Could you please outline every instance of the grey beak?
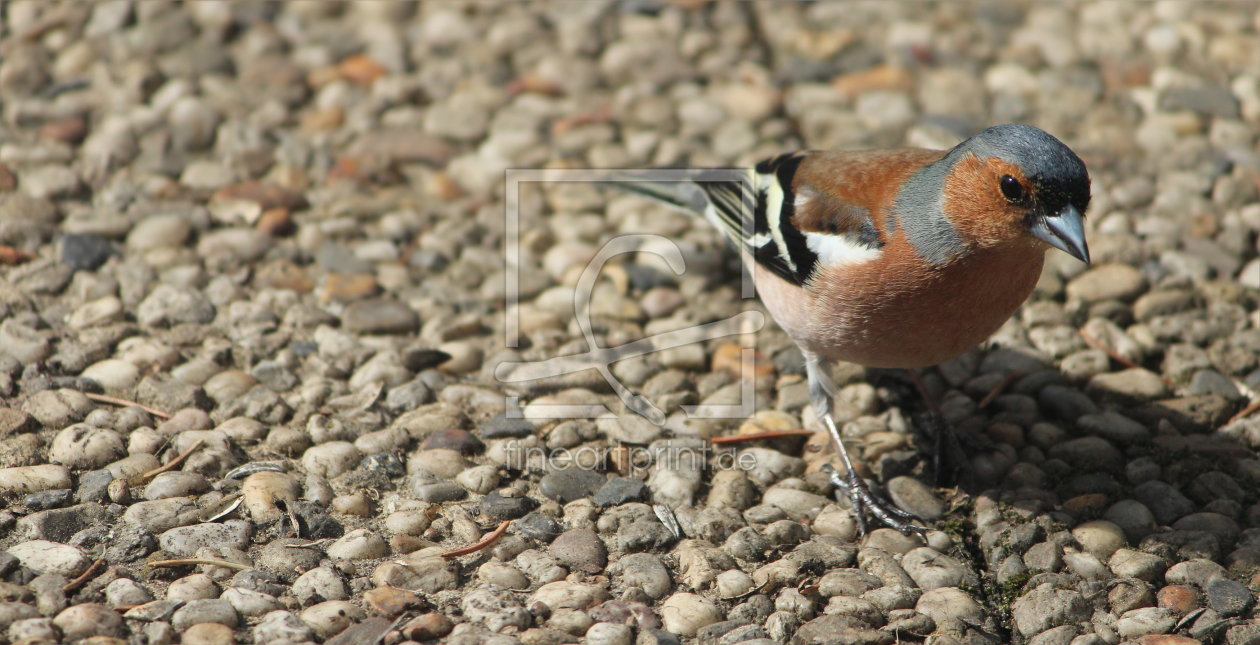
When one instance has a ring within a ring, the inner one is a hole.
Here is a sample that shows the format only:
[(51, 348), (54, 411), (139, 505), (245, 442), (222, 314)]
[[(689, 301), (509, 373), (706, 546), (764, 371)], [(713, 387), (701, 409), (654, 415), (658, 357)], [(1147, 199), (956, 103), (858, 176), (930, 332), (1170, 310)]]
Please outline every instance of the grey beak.
[(1073, 205), (1068, 205), (1057, 213), (1045, 215), (1037, 219), (1029, 231), (1036, 237), (1080, 260), (1088, 264), (1090, 258), (1083, 228), (1083, 216)]

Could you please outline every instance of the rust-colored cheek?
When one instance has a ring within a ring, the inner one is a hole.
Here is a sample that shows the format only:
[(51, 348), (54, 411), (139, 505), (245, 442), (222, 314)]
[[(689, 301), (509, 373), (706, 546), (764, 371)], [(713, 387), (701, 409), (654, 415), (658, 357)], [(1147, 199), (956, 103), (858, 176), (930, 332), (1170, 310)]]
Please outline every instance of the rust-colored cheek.
[(1010, 174), (1028, 188), (1029, 182), (1020, 168), (996, 158), (981, 159), (974, 155), (969, 155), (958, 162), (946, 180), (943, 190), (945, 212), (965, 241), (980, 247), (990, 247), (1014, 240), (1026, 233), (1023, 223), (1024, 210), (1006, 199), (1000, 189), (1000, 177)]

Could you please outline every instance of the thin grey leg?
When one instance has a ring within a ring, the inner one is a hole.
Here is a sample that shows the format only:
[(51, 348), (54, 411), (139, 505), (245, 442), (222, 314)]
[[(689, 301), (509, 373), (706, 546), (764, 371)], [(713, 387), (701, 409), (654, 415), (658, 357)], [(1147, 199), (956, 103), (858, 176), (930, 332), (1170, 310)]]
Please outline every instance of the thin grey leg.
[(849, 498), (860, 534), (864, 536), (867, 532), (865, 510), (870, 510), (873, 515), (883, 523), (905, 534), (922, 533), (924, 528), (908, 523), (918, 519), (889, 502), (873, 494), (866, 483), (856, 474), (851, 458), (836, 426), (832, 412), (835, 390), (834, 385), (825, 371), (820, 356), (803, 350), (805, 356), (810, 399), (816, 414), (827, 429), (846, 470), (843, 476), (830, 464), (823, 466), (829, 473), (832, 483), (845, 492)]

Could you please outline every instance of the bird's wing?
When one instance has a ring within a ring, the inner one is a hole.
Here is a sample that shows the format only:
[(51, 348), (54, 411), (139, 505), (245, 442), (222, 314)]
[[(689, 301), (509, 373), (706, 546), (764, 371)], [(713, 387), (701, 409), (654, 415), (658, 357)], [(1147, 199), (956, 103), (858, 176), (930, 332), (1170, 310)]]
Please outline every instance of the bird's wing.
[(805, 285), (818, 266), (874, 259), (888, 240), (886, 211), (904, 180), (928, 163), (940, 158), (943, 152), (907, 149), (899, 150), (836, 152), (796, 152), (769, 158), (744, 171), (695, 171), (686, 182), (643, 181), (647, 175), (618, 175), (609, 185), (654, 199), (684, 211), (705, 216), (739, 248), (764, 267), (792, 284)]
[(696, 182), (709, 198), (705, 213), (736, 245), (749, 252), (757, 262), (788, 282), (804, 286), (819, 265), (858, 263), (876, 258), (888, 240), (887, 210), (904, 180), (943, 154), (936, 151), (909, 149), (901, 150), (838, 152), (800, 152), (777, 156), (758, 163), (748, 171), (748, 182)]

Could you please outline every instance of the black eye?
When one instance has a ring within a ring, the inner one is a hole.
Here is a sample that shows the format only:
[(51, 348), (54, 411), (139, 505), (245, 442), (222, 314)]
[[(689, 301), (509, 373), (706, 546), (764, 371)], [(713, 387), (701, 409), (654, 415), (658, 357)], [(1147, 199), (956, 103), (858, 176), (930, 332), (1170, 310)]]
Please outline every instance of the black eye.
[(1003, 194), (1009, 201), (1018, 201), (1024, 197), (1024, 189), (1022, 184), (1014, 177), (1010, 175), (1003, 175), (1000, 181), (1000, 186)]

